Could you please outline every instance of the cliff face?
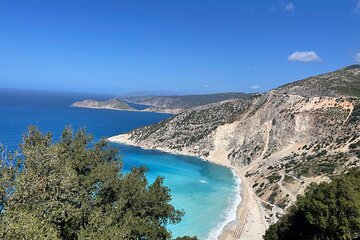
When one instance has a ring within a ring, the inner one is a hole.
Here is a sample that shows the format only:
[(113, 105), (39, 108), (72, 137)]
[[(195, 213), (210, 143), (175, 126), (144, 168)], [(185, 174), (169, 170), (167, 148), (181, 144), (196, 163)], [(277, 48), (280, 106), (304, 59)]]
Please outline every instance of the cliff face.
[[(312, 182), (326, 180), (328, 176), (340, 173), (351, 167), (360, 166), (360, 100), (353, 92), (344, 94), (343, 89), (351, 89), (347, 86), (360, 86), (360, 68), (349, 68), (286, 85), (260, 96), (255, 96), (250, 99), (224, 103), (210, 108), (199, 110), (189, 110), (157, 124), (134, 130), (127, 134), (114, 137), (111, 140), (144, 147), (197, 156), (216, 162), (240, 168), (251, 183), (254, 191), (262, 202), (264, 207), (268, 212), (268, 222), (276, 221), (276, 216), (293, 203), (296, 199), (296, 195), (302, 193), (307, 185)], [(334, 91), (341, 85), (342, 92)], [(323, 85), (328, 86), (325, 90)], [(314, 92), (309, 93), (310, 89)]]

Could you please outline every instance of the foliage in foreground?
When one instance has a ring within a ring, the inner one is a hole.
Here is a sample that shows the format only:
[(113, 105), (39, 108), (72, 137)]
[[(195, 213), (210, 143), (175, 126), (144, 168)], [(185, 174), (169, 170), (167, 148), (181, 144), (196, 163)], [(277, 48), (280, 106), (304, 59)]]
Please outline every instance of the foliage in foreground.
[(355, 239), (360, 236), (360, 169), (352, 170), (345, 175), (335, 177), (331, 183), (322, 183), (318, 185), (312, 185), (303, 196), (298, 197), (296, 204), (288, 210), (290, 211), (267, 230), (264, 237), (265, 240), (300, 240), (304, 239), (311, 240), (346, 240)]
[(116, 149), (112, 148), (103, 140), (97, 143), (93, 143), (91, 137), (81, 130), (75, 134), (68, 127), (64, 130), (61, 139), (54, 143), (50, 134), (43, 135), (33, 126), (24, 137), (23, 142), (20, 147), (22, 156), (19, 160), (21, 164), (13, 164), (7, 156), (3, 156), (0, 174), (0, 203), (2, 208), (0, 214), (0, 239), (155, 239), (171, 239), (171, 233), (165, 227), (169, 224), (175, 224), (179, 222), (184, 213), (175, 209), (170, 203), (171, 196), (167, 187), (163, 186), (163, 178), (159, 177), (151, 185), (147, 181), (144, 168), (135, 168), (128, 174), (121, 173), (121, 163)]

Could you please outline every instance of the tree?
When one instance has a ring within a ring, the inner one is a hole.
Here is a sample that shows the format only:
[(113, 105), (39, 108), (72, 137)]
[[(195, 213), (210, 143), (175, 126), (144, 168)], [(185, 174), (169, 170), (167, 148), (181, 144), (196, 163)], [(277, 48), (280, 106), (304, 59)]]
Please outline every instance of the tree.
[(16, 153), (12, 155), (8, 154), (5, 148), (1, 144), (0, 146), (0, 214), (3, 213), (4, 207), (5, 204), (13, 191), (14, 187), (14, 181), (16, 176), (19, 171), (20, 167), (20, 161), (16, 158), (17, 154), (18, 153)]
[(345, 175), (334, 177), (331, 183), (322, 183), (318, 185), (312, 185), (303, 196), (298, 197), (296, 204), (288, 210), (290, 211), (267, 230), (264, 237), (265, 240), (275, 240), (290, 239), (294, 240), (307, 239), (312, 240), (329, 239), (327, 240), (338, 239), (343, 240), (354, 239), (360, 236), (360, 169), (354, 169)]
[(125, 174), (121, 172), (121, 163), (117, 149), (110, 147), (104, 139), (94, 144), (91, 138), (83, 129), (74, 134), (70, 128), (65, 128), (60, 140), (54, 143), (51, 134), (42, 134), (36, 127), (30, 127), (28, 132), (24, 137), (20, 149), (22, 154), (21, 167), (5, 176), (9, 171), (9, 165), (2, 165), (1, 170), (1, 195), (3, 210), (0, 215), (0, 239), (150, 239), (171, 239), (171, 232), (165, 227), (169, 224), (177, 224), (185, 213), (175, 209), (170, 203), (171, 199), (170, 190), (163, 185), (163, 178), (159, 177), (151, 184), (146, 180), (146, 168), (135, 168), (129, 173)]
[(195, 236), (192, 237), (188, 236), (182, 236), (184, 237), (179, 237), (175, 239), (178, 240), (197, 240), (199, 239)]

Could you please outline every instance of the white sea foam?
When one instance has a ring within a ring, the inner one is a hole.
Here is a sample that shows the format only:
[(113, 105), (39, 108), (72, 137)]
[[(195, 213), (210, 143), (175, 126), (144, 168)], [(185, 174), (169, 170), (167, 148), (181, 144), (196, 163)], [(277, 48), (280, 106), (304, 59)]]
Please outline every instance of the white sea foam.
[(232, 196), (228, 199), (229, 205), (228, 203), (228, 207), (224, 210), (223, 220), (224, 218), (224, 220), (218, 223), (217, 226), (210, 230), (209, 234), (208, 235), (207, 240), (216, 240), (218, 236), (222, 233), (224, 227), (230, 222), (236, 219), (237, 206), (240, 204), (241, 200), (240, 192), (241, 188), (241, 180), (236, 174), (234, 170), (232, 170), (233, 176), (234, 179), (236, 183), (236, 187), (234, 188)]
[(198, 182), (206, 184), (208, 182), (205, 180), (201, 180)]

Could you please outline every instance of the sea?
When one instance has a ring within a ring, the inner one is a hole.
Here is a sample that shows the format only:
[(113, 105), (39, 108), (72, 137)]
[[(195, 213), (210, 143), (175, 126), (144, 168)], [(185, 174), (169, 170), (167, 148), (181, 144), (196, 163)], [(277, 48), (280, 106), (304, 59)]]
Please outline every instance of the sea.
[[(147, 177), (150, 182), (154, 181), (158, 175), (165, 178), (164, 184), (171, 189), (172, 203), (177, 209), (185, 210), (185, 215), (179, 224), (168, 226), (174, 237), (189, 235), (196, 235), (200, 239), (216, 239), (224, 225), (235, 218), (236, 207), (240, 201), (239, 191), (240, 181), (230, 169), (204, 161), (200, 158), (169, 154), (153, 150), (146, 150), (136, 147), (114, 144), (120, 151), (124, 165), (122, 171), (127, 172), (133, 167), (144, 166), (148, 169)], [(76, 93), (67, 93), (44, 91), (0, 89), (0, 143), (10, 151), (17, 150), (23, 135), (30, 125), (38, 126), (42, 132), (52, 132), (55, 141), (59, 138), (64, 127), (69, 125), (75, 130), (86, 127), (87, 132), (92, 134), (95, 140), (108, 137), (127, 132), (136, 128), (156, 123), (173, 115), (167, 114), (144, 112), (75, 108), (70, 106), (73, 102), (86, 99), (106, 100), (114, 96), (107, 95)], [(142, 109), (146, 106), (134, 104), (135, 108)]]

